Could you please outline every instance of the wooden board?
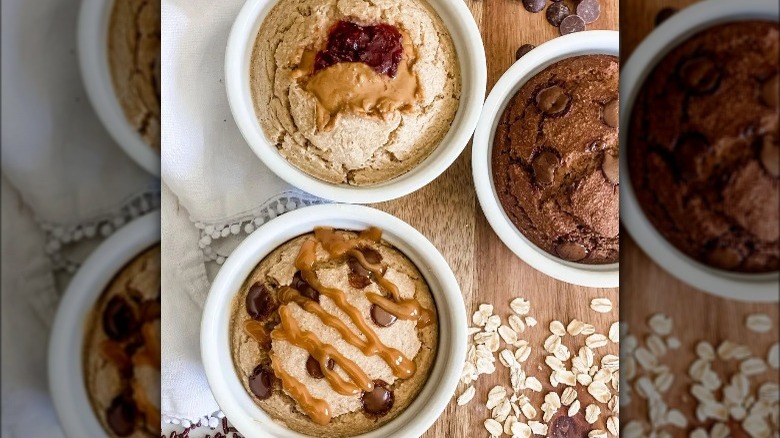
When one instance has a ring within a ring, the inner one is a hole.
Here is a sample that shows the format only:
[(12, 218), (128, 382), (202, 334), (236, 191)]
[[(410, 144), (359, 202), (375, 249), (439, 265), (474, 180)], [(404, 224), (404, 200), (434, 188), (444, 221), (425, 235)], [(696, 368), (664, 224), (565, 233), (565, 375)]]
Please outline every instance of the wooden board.
[[(489, 226), (477, 202), (471, 175), (471, 150), (469, 146), (461, 156), (443, 175), (421, 190), (404, 198), (376, 205), (408, 222), (422, 232), (440, 250), (455, 272), (462, 290), (469, 318), (480, 303), (493, 303), (504, 322), (510, 312), (508, 304), (512, 297), (521, 296), (531, 301), (531, 313), (540, 323), (521, 337), (529, 341), (533, 352), (524, 367), (529, 375), (536, 375), (545, 386), (545, 391), (532, 397), (533, 404), (539, 408), (544, 393), (551, 389), (547, 367), (543, 363), (543, 341), (550, 334), (547, 328), (551, 320), (557, 319), (567, 324), (573, 317), (594, 324), (600, 333), (606, 334), (610, 324), (618, 319), (618, 289), (591, 289), (564, 284), (536, 271), (520, 260), (502, 243)], [(489, 90), (514, 61), (516, 48), (526, 43), (538, 45), (559, 35), (557, 29), (547, 23), (544, 12), (534, 14), (526, 11), (518, 0), (465, 0), (481, 30), (486, 52)], [(476, 383), (477, 395), (469, 405), (456, 408), (454, 399), (426, 437), (476, 437), (489, 436), (482, 423), (491, 415), (485, 404), (487, 392), (497, 384), (510, 388), (508, 371), (497, 362), (497, 373), (482, 376)], [(618, 29), (618, 0), (602, 0), (602, 12), (599, 20), (589, 25), (587, 29)], [(597, 314), (589, 308), (590, 300), (596, 297), (610, 297), (615, 307), (610, 314)], [(611, 344), (598, 352), (617, 354), (617, 345)], [(570, 347), (576, 346), (571, 337), (563, 343)], [(584, 409), (587, 393), (580, 392)], [(584, 337), (577, 337), (577, 346), (584, 344)], [(567, 4), (573, 9), (573, 2), (566, 0)], [(537, 370), (540, 363), (545, 371)], [(461, 384), (458, 394), (464, 389)]]
[[(691, 381), (686, 375), (689, 364), (695, 359), (694, 348), (697, 342), (704, 340), (716, 345), (727, 339), (750, 346), (756, 355), (765, 357), (769, 345), (778, 340), (778, 325), (780, 310), (778, 304), (752, 304), (723, 299), (706, 294), (675, 279), (650, 260), (625, 231), (621, 243), (621, 287), (625, 294), (621, 309), (621, 318), (631, 323), (631, 332), (642, 339), (648, 331), (645, 322), (648, 316), (660, 311), (669, 315), (675, 320), (675, 331), (684, 345), (672, 355), (667, 355), (663, 360), (677, 376), (675, 383), (666, 398), (671, 406), (678, 407), (690, 419), (694, 418), (695, 401), (689, 394)], [(695, 0), (644, 0), (623, 2), (621, 18), (621, 55), (626, 59), (646, 35), (654, 29), (657, 12), (666, 7), (682, 8)], [(744, 323), (746, 316), (753, 313), (766, 313), (772, 318), (775, 328), (768, 333), (756, 334), (746, 329)], [(647, 407), (637, 396), (623, 412), (622, 425), (633, 419), (647, 420)], [(721, 375), (730, 375), (737, 370), (738, 362), (716, 363), (713, 369)], [(769, 380), (778, 382), (778, 372), (771, 370), (756, 378), (754, 388), (761, 382)], [(702, 425), (694, 421), (689, 429)], [(703, 426), (708, 427), (713, 423), (707, 422)]]

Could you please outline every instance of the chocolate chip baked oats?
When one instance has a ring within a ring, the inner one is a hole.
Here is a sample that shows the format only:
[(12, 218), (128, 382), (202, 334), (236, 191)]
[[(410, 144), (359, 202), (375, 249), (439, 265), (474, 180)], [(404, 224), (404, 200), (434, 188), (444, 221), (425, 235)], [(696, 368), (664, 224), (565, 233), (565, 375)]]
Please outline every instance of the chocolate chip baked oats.
[(250, 84), (256, 113), (265, 135), (288, 161), (310, 175), (329, 182), (356, 185), (371, 185), (387, 181), (412, 169), (435, 149), (448, 131), (458, 107), (461, 86), (458, 62), (451, 37), (438, 15), (424, 0), (382, 0), (368, 3), (358, 0), (280, 0), (264, 20), (254, 46), (250, 70)]
[(724, 24), (702, 31), (667, 54), (648, 76), (637, 97), (631, 116), (628, 149), (631, 181), (638, 200), (646, 216), (660, 234), (679, 250), (696, 260), (716, 268), (745, 272), (768, 272), (780, 269), (780, 164), (778, 122), (780, 118), (778, 80), (780, 49), (780, 35), (777, 22), (749, 21)]
[(95, 306), (87, 326), (83, 359), (86, 384), (90, 402), (100, 422), (110, 437), (131, 437), (138, 438), (159, 436), (160, 427), (160, 245), (146, 251), (130, 262), (111, 282)]
[(151, 147), (159, 153), (160, 149), (160, 82), (161, 70), (160, 57), (161, 21), (160, 0), (115, 0), (108, 29), (108, 58), (115, 91), (128, 121)]
[(373, 228), (359, 233), (317, 227), (314, 232), (294, 239), (282, 245), (261, 261), (246, 281), (234, 301), (231, 316), (231, 346), (236, 371), (249, 394), (274, 420), (296, 431), (314, 436), (342, 437), (358, 435), (375, 429), (399, 415), (417, 396), (427, 379), (437, 351), (438, 321), (432, 296), (420, 272), (402, 253), (382, 240), (380, 230)]
[(618, 113), (619, 101), (618, 84), (619, 68), (617, 57), (605, 55), (586, 55), (564, 59), (548, 67), (525, 83), (510, 101), (500, 119), (495, 133), (492, 160), (492, 170), (496, 191), (504, 210), (516, 227), (535, 245), (547, 252), (569, 261), (591, 264), (617, 263), (619, 254), (619, 218)]

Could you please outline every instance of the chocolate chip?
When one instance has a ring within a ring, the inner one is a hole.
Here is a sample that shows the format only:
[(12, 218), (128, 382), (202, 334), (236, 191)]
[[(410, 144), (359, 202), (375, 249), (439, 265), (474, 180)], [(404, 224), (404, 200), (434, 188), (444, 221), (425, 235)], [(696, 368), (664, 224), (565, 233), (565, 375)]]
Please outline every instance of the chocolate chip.
[(761, 90), (760, 99), (767, 107), (774, 108), (778, 106), (778, 102), (780, 98), (780, 83), (779, 75), (775, 74), (774, 76), (768, 79), (761, 85)]
[(619, 185), (619, 158), (609, 153), (605, 153), (602, 162), (602, 172), (606, 180), (615, 185)]
[(709, 149), (709, 143), (706, 137), (697, 132), (692, 132), (681, 135), (677, 142), (674, 149), (674, 153), (678, 172), (683, 179), (694, 179), (702, 174), (703, 159), (704, 153)]
[(676, 8), (670, 7), (666, 7), (660, 10), (659, 10), (655, 17), (655, 26), (658, 26), (677, 12)]
[(110, 299), (105, 308), (102, 319), (104, 331), (109, 338), (116, 340), (121, 340), (125, 339), (137, 330), (139, 322), (133, 309), (124, 297), (119, 296), (115, 296)]
[(348, 274), (348, 279), (350, 286), (357, 289), (361, 289), (366, 287), (371, 284), (370, 271), (364, 268), (356, 258), (349, 257), (348, 262), (348, 266), (350, 270)]
[(778, 143), (777, 138), (769, 135), (765, 135), (762, 142), (760, 154), (761, 164), (768, 173), (776, 178), (780, 176), (780, 146)]
[(579, 261), (583, 259), (587, 256), (588, 252), (586, 248), (582, 244), (575, 242), (561, 242), (556, 247), (556, 251), (558, 255), (562, 258), (566, 260), (573, 261)]
[(548, 115), (555, 115), (560, 113), (567, 109), (570, 100), (569, 96), (565, 93), (564, 89), (557, 85), (553, 85), (539, 91), (536, 96), (536, 105), (540, 111)]
[(264, 284), (255, 283), (251, 286), (246, 298), (246, 306), (247, 312), (252, 319), (258, 320), (263, 319), (269, 316), (279, 307)]
[(701, 56), (685, 60), (679, 69), (678, 74), (684, 86), (694, 93), (701, 94), (713, 92), (718, 87), (721, 77), (721, 73), (715, 62), (705, 56)]
[(249, 387), (252, 393), (260, 400), (264, 400), (270, 397), (273, 393), (275, 377), (273, 371), (262, 365), (258, 365), (253, 371), (249, 378)]
[(314, 301), (319, 302), (319, 292), (308, 284), (303, 278), (301, 272), (297, 271), (294, 275), (290, 286), (298, 291), (301, 295), (310, 299)]
[(559, 31), (561, 35), (565, 35), (586, 30), (585, 29), (585, 23), (583, 19), (577, 15), (569, 15), (560, 22)]
[(359, 249), (359, 250), (364, 256), (367, 262), (374, 265), (380, 264), (383, 258), (380, 252), (372, 248), (364, 247)]
[(526, 10), (530, 12), (535, 12), (533, 13), (539, 12), (543, 9), (546, 3), (546, 0), (522, 0), (523, 5)]
[(582, 438), (583, 436), (587, 436), (587, 430), (582, 430), (578, 427), (577, 423), (573, 418), (566, 415), (561, 415), (553, 421), (550, 430), (550, 437), (555, 438)]
[(106, 421), (110, 429), (118, 436), (123, 437), (131, 435), (134, 431), (135, 427), (137, 410), (134, 402), (131, 396), (127, 394), (121, 394), (113, 399), (106, 412)]
[[(319, 362), (316, 358), (310, 355), (306, 363), (306, 368), (308, 373), (312, 378), (317, 379), (321, 379), (325, 377)], [(329, 370), (333, 370), (335, 366), (334, 360), (329, 358), (327, 362), (326, 366)]]
[(585, 24), (589, 24), (596, 21), (600, 15), (600, 4), (598, 0), (581, 0), (578, 4), (576, 8), (576, 12), (577, 16), (581, 17)]
[(519, 59), (535, 48), (535, 46), (531, 44), (524, 44), (518, 48), (515, 55), (517, 61), (518, 58)]
[(381, 380), (376, 380), (372, 391), (366, 392), (364, 391), (361, 398), (364, 412), (374, 417), (380, 417), (385, 415), (392, 409), (394, 402), (394, 394), (392, 390), (387, 388), (388, 384)]
[(609, 101), (603, 106), (602, 111), (602, 121), (608, 126), (615, 128), (617, 128), (619, 123), (619, 99), (616, 98)]
[(553, 3), (546, 9), (546, 17), (548, 22), (555, 27), (559, 27), (564, 18), (570, 15), (570, 11), (568, 7), (563, 3)]
[(540, 184), (551, 184), (554, 180), (555, 171), (559, 165), (559, 159), (555, 153), (548, 151), (543, 151), (534, 157), (531, 164), (533, 171), (535, 181)]
[(382, 327), (388, 327), (392, 325), (396, 322), (397, 318), (396, 316), (388, 312), (379, 306), (373, 303), (370, 310), (370, 314), (371, 318), (376, 325)]
[(712, 249), (707, 253), (706, 258), (708, 264), (714, 267), (722, 269), (733, 269), (739, 266), (742, 262), (742, 256), (736, 249), (727, 247), (717, 247)]

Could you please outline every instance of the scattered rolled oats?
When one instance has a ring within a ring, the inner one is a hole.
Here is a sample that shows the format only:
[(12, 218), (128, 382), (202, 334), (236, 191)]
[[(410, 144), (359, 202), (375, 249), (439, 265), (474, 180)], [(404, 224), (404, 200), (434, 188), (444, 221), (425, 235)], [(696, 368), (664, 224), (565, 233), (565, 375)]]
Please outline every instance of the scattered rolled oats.
[(696, 346), (696, 353), (699, 358), (709, 361), (713, 361), (715, 358), (715, 350), (709, 342), (705, 341), (700, 341)]
[(530, 302), (522, 298), (514, 298), (510, 303), (510, 307), (516, 314), (521, 315), (527, 315), (530, 310)]
[(585, 323), (576, 319), (572, 319), (567, 326), (566, 329), (569, 334), (573, 336), (576, 336), (580, 334), (585, 326)]
[(616, 416), (611, 416), (607, 419), (606, 426), (608, 431), (614, 436), (619, 436), (619, 418)]
[(599, 313), (609, 313), (612, 309), (612, 302), (607, 298), (596, 298), (591, 301), (590, 305), (591, 309)]
[(771, 319), (768, 315), (764, 314), (752, 314), (747, 316), (745, 323), (746, 327), (752, 331), (758, 333), (765, 333), (771, 330), (773, 324)]
[(528, 403), (521, 405), (521, 410), (523, 414), (526, 418), (530, 420), (536, 417), (537, 415), (537, 411), (531, 403)]
[(740, 360), (748, 358), (751, 354), (750, 349), (746, 346), (734, 343), (727, 340), (722, 342), (718, 347), (717, 352), (718, 356), (723, 360), (728, 360), (733, 359)]
[(536, 421), (529, 421), (528, 424), (534, 434), (538, 435), (542, 435), (546, 436), (548, 432), (548, 427), (546, 424)]
[(607, 403), (611, 397), (611, 393), (609, 389), (604, 382), (594, 381), (587, 387), (589, 393), (598, 401), (602, 403)]
[(493, 408), (491, 414), (494, 419), (499, 422), (504, 422), (511, 412), (511, 404), (508, 399), (504, 398)]
[(686, 428), (688, 423), (687, 419), (678, 409), (672, 409), (667, 412), (666, 417), (666, 421), (671, 424), (679, 428)]
[(570, 406), (577, 398), (577, 393), (575, 389), (570, 387), (564, 389), (561, 395), (561, 403), (565, 406)]
[(611, 370), (615, 370), (619, 368), (619, 357), (611, 354), (606, 354), (608, 355), (603, 356), (601, 360), (601, 364), (602, 368), (605, 368)]
[(526, 345), (521, 345), (515, 352), (515, 359), (519, 362), (525, 362), (528, 358), (530, 355), (531, 351), (532, 351), (530, 346)]
[(566, 334), (566, 330), (561, 322), (556, 320), (552, 320), (549, 326), (549, 328), (550, 332), (561, 337), (565, 336)]
[(505, 421), (503, 425), (503, 432), (508, 435), (512, 435), (512, 426), (517, 423), (517, 418), (514, 416), (508, 416)]
[(569, 350), (565, 345), (561, 344), (554, 350), (553, 354), (560, 360), (563, 361), (567, 361), (571, 356), (571, 354)]
[(593, 349), (602, 347), (606, 345), (608, 340), (603, 334), (594, 333), (586, 338), (586, 343), (587, 347)]
[(537, 321), (534, 317), (528, 316), (525, 319), (525, 324), (529, 327), (533, 327), (537, 325)]
[(486, 407), (489, 409), (492, 409), (498, 405), (502, 400), (506, 399), (506, 390), (502, 385), (497, 385), (490, 390), (487, 397)]
[(748, 358), (740, 363), (740, 371), (744, 374), (748, 376), (760, 374), (766, 371), (767, 367), (763, 360), (756, 358)]
[(770, 367), (774, 369), (780, 368), (780, 347), (778, 343), (774, 343), (769, 349), (766, 360)]
[(503, 428), (501, 424), (497, 421), (491, 418), (485, 420), (484, 425), (485, 429), (491, 434), (491, 436), (497, 437), (501, 436), (503, 432)]
[(527, 377), (525, 380), (525, 387), (535, 392), (541, 392), (543, 388), (540, 381), (535, 377), (531, 376), (532, 377)]
[(554, 392), (550, 392), (546, 394), (544, 399), (546, 403), (547, 403), (555, 409), (559, 409), (561, 406), (561, 402), (560, 398), (558, 394)]
[(656, 334), (662, 336), (668, 336), (671, 332), (673, 327), (673, 323), (672, 319), (668, 316), (664, 314), (660, 313), (656, 313), (648, 319), (648, 324), (652, 331)]
[(597, 421), (601, 413), (601, 410), (599, 406), (594, 404), (589, 404), (585, 409), (585, 419), (589, 424), (593, 424)]
[(458, 397), (457, 401), (457, 405), (462, 406), (468, 404), (473, 398), (475, 394), (475, 390), (474, 386), (470, 386)]
[(526, 325), (520, 316), (513, 314), (508, 317), (508, 324), (515, 332), (519, 333), (523, 333), (526, 329)]
[(550, 353), (553, 353), (558, 347), (561, 343), (560, 337), (554, 334), (553, 334), (546, 338), (543, 345), (545, 350)]
[(649, 350), (657, 357), (661, 357), (665, 355), (667, 351), (667, 348), (665, 343), (658, 335), (652, 334), (646, 338), (645, 342)]
[(501, 324), (501, 320), (500, 316), (496, 315), (493, 315), (488, 318), (486, 323), (483, 329), (487, 332), (495, 332)]
[(617, 321), (612, 323), (609, 329), (608, 333), (608, 337), (611, 342), (615, 343), (619, 343), (620, 334), (619, 331), (619, 321), (618, 323)]
[(679, 339), (675, 336), (671, 336), (666, 338), (667, 347), (670, 349), (678, 349), (681, 347), (681, 343)]
[(595, 333), (595, 326), (585, 323), (580, 334), (583, 335), (590, 335), (594, 333)]
[(499, 360), (503, 366), (508, 368), (515, 364), (517, 361), (513, 353), (509, 349), (505, 349), (500, 352), (499, 356)]
[(510, 344), (514, 344), (517, 340), (517, 333), (513, 329), (505, 325), (503, 325), (498, 328), (498, 332), (501, 337), (505, 343)]
[(588, 438), (607, 438), (607, 434), (605, 431), (598, 429), (593, 429), (595, 430), (591, 430), (588, 434)]
[(531, 427), (524, 423), (518, 422), (513, 425), (511, 430), (513, 437), (527, 438), (531, 437), (533, 433)]
[(552, 370), (556, 371), (565, 370), (565, 366), (562, 361), (561, 361), (557, 358), (554, 356), (548, 356), (545, 358), (545, 362)]

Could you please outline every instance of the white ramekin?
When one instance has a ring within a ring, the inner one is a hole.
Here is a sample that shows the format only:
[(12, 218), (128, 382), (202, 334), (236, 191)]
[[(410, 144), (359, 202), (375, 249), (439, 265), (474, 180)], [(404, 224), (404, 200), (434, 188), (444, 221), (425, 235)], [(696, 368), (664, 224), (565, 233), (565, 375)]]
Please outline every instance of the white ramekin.
[(467, 6), (462, 1), (428, 0), (444, 22), (452, 37), (459, 61), (462, 86), (459, 106), (448, 133), (431, 155), (410, 171), (389, 181), (374, 186), (360, 187), (329, 183), (309, 175), (288, 162), (278, 151), (275, 145), (266, 138), (256, 116), (250, 88), (250, 64), (253, 47), (262, 22), (278, 0), (248, 0), (241, 10), (231, 30), (227, 47), (225, 67), (225, 83), (230, 107), (235, 120), (244, 138), (261, 161), (277, 175), (292, 185), (314, 195), (339, 202), (354, 203), (375, 203), (397, 198), (412, 193), (432, 181), (447, 169), (463, 151), (473, 132), (481, 111), (486, 89), (486, 58), (480, 32)]
[(496, 83), (486, 101), (475, 132), (472, 150), (472, 169), (476, 191), (482, 209), (492, 228), (503, 242), (521, 259), (537, 270), (556, 279), (570, 283), (590, 287), (617, 287), (619, 282), (619, 264), (591, 265), (567, 261), (550, 254), (536, 246), (516, 228), (502, 207), (495, 189), (492, 170), (493, 139), (498, 122), (508, 102), (527, 81), (550, 65), (563, 59), (579, 55), (598, 54), (619, 55), (619, 32), (598, 30), (581, 32), (555, 38), (533, 49), (516, 62)]
[(628, 163), (628, 129), (634, 101), (646, 78), (661, 58), (678, 45), (702, 30), (720, 23), (751, 19), (770, 19), (777, 20), (780, 15), (780, 6), (776, 0), (706, 0), (695, 4), (678, 12), (665, 21), (645, 38), (622, 68), (621, 79), (620, 125), (625, 127), (620, 133), (621, 152), (620, 156), (621, 180), (621, 220), (638, 245), (662, 268), (680, 280), (692, 286), (715, 295), (736, 300), (753, 301), (778, 301), (778, 273), (750, 274), (734, 273), (709, 267), (689, 257), (670, 244), (649, 222), (637, 200), (632, 187)]
[(108, 29), (114, 0), (82, 0), (78, 20), (78, 54), (81, 73), (87, 94), (97, 116), (110, 135), (133, 160), (145, 170), (156, 176), (160, 176), (160, 156), (144, 140), (140, 134), (128, 121), (115, 92), (108, 60)]
[(55, 409), (66, 436), (71, 438), (102, 437), (107, 435), (90, 405), (83, 369), (83, 343), (89, 315), (97, 301), (114, 276), (129, 262), (146, 249), (160, 241), (160, 212), (156, 211), (134, 220), (117, 231), (97, 248), (86, 260), (71, 281), (61, 300), (52, 328), (48, 349), (48, 382)]
[(204, 309), (201, 330), (201, 350), (209, 385), (219, 406), (234, 426), (247, 438), (300, 437), (304, 436), (276, 423), (254, 402), (241, 383), (234, 366), (231, 352), (229, 327), (231, 304), (246, 278), (262, 259), (280, 245), (293, 238), (312, 231), (316, 226), (331, 226), (338, 229), (362, 230), (370, 226), (377, 226), (383, 230), (383, 238), (404, 253), (418, 268), (428, 283), (437, 307), (439, 321), (439, 339), (438, 352), (429, 378), (421, 392), (408, 408), (387, 424), (360, 437), (414, 437), (422, 435), (436, 420), (449, 402), (456, 388), (466, 354), (466, 335), (467, 323), (464, 304), (456, 278), (444, 258), (426, 238), (411, 226), (392, 215), (364, 206), (337, 204), (329, 204), (308, 207), (287, 213), (269, 222), (248, 236), (232, 253), (221, 268), (212, 285)]

